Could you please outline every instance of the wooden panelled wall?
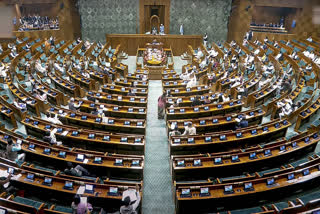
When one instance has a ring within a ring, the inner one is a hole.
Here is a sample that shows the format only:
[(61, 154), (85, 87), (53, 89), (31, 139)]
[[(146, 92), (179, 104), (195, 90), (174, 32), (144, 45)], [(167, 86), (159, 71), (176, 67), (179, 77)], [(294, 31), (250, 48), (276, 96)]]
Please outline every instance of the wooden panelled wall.
[[(47, 38), (51, 36), (51, 35), (60, 38), (68, 40), (73, 40), (81, 36), (80, 25), (80, 18), (77, 10), (75, 6), (76, 0), (57, 0), (56, 3), (52, 9), (52, 11), (56, 11), (57, 15), (59, 18), (60, 29), (58, 30), (48, 30), (36, 31), (14, 32), (17, 38), (18, 37), (22, 37), (43, 38)], [(34, 1), (35, 4), (39, 4), (42, 2), (38, 0), (39, 1)], [(51, 6), (52, 2), (50, 2)]]
[(191, 45), (194, 49), (199, 47), (203, 40), (202, 35), (164, 35), (158, 36), (142, 34), (106, 34), (106, 41), (109, 42), (112, 46), (114, 48), (121, 43), (120, 50), (125, 52), (131, 56), (135, 56), (137, 52), (137, 47), (144, 48), (147, 43), (151, 43), (155, 38), (158, 42), (162, 42), (164, 44), (164, 48), (172, 48), (173, 56), (178, 56), (184, 53), (187, 49), (188, 45)]
[[(229, 19), (228, 41), (235, 40), (239, 42), (243, 40), (246, 32), (249, 31), (251, 20), (255, 10), (255, 6), (278, 7), (283, 7), (296, 8), (298, 12), (295, 16), (289, 17), (291, 19), (296, 19), (296, 27), (292, 31), (293, 35), (274, 35), (275, 38), (279, 38), (286, 39), (295, 37), (298, 38), (310, 36), (320, 36), (320, 26), (312, 24), (312, 8), (319, 4), (320, 7), (320, 0), (267, 0), (269, 1), (261, 0), (234, 0), (232, 7), (232, 12)], [(261, 32), (255, 36), (264, 37)], [(271, 34), (265, 34), (271, 39), (273, 39)], [(271, 17), (270, 20), (274, 20)]]
[(139, 3), (139, 30), (140, 34), (144, 34), (146, 32), (150, 30), (148, 29), (146, 29), (146, 25), (145, 23), (149, 21), (149, 17), (146, 15), (150, 13), (144, 10), (149, 9), (149, 7), (153, 5), (156, 6), (163, 6), (164, 8), (164, 23), (163, 23), (165, 27), (165, 34), (169, 34), (170, 16), (170, 0), (140, 0)]

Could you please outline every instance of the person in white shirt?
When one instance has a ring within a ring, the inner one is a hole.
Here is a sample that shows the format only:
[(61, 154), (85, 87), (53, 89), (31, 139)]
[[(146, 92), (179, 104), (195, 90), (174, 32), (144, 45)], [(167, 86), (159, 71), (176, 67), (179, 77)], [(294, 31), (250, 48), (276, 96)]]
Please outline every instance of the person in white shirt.
[(279, 112), (280, 121), (281, 119), (281, 118), (285, 116), (289, 116), (292, 112), (292, 109), (290, 104), (288, 103), (283, 107), (282, 108), (282, 109), (280, 113)]
[(206, 55), (205, 58), (203, 60), (199, 65), (200, 68), (205, 68), (208, 64), (209, 63), (208, 58)]
[(223, 102), (227, 102), (230, 101), (230, 97), (229, 96), (225, 96), (223, 93), (222, 96)]
[(297, 52), (295, 51), (294, 50), (290, 56), (289, 54), (289, 57), (295, 60), (298, 58)]
[(61, 141), (57, 141), (55, 134), (56, 134), (57, 130), (56, 128), (52, 129), (50, 132), (50, 137), (49, 135), (50, 141), (51, 144), (55, 144), (59, 146), (63, 144), (62, 143)]
[(189, 79), (189, 75), (187, 70), (186, 72), (180, 74), (180, 79), (184, 80), (188, 80)]
[(316, 57), (314, 60), (314, 63), (318, 65), (320, 65), (320, 57)]
[(196, 55), (196, 59), (197, 58), (199, 59), (203, 57), (203, 54), (200, 48), (199, 46), (198, 51)]
[(40, 91), (40, 93), (35, 92), (34, 96), (40, 100), (44, 102), (47, 101), (47, 94)]
[(307, 57), (309, 57), (310, 53), (308, 50), (304, 50), (306, 51), (303, 51), (303, 54)]
[(254, 55), (258, 55), (260, 53), (260, 49), (258, 48), (254, 51)]
[(86, 72), (81, 72), (82, 76), (84, 76), (84, 77), (89, 79), (90, 78), (90, 74)]
[(312, 68), (311, 64), (308, 64), (308, 66), (306, 68), (307, 71), (311, 71), (312, 69)]
[(62, 123), (58, 118), (58, 114), (55, 114), (54, 118), (53, 115), (49, 113), (47, 113), (46, 116), (46, 120), (51, 123), (56, 124), (62, 125)]
[(270, 82), (272, 78), (268, 78), (264, 81), (259, 81), (259, 89), (260, 89)]
[(203, 38), (204, 44), (205, 49), (207, 47), (207, 43), (208, 39), (207, 33), (206, 32)]
[(192, 87), (196, 86), (197, 83), (196, 78), (196, 77), (193, 73), (193, 76), (192, 74), (189, 82), (188, 82), (186, 87), (188, 88), (192, 88)]
[(272, 63), (268, 63), (270, 64), (268, 66), (264, 66), (264, 71), (265, 69), (264, 75), (265, 77), (271, 74), (273, 74), (274, 70), (274, 67)]
[(0, 76), (4, 78), (8, 77), (7, 76), (6, 70), (7, 71), (6, 67), (4, 63), (0, 62)]
[(279, 53), (275, 58), (276, 60), (281, 61), (282, 61), (283, 57), (283, 55), (280, 51)]
[(18, 99), (14, 99), (13, 103), (16, 107), (22, 111), (26, 111), (27, 109), (27, 108), (26, 104), (18, 101)]
[(1, 43), (0, 46), (0, 54), (2, 54), (3, 50)]
[(209, 55), (209, 57), (213, 57), (213, 58), (217, 56), (218, 56), (218, 52), (216, 51), (215, 50), (212, 46), (211, 50), (208, 51)]
[(183, 134), (181, 135), (196, 135), (196, 129), (192, 124), (190, 121), (186, 127), (185, 125), (185, 130)]
[(58, 64), (56, 61), (53, 66), (54, 66), (55, 69), (62, 73), (64, 73), (64, 67), (63, 66)]
[(122, 204), (123, 204), (120, 208), (120, 214), (135, 214), (138, 212), (136, 211), (140, 203), (140, 192), (139, 187), (137, 184), (135, 189), (131, 188), (128, 189), (123, 192), (122, 197)]
[(254, 60), (254, 56), (250, 54), (251, 55), (247, 55), (247, 58), (245, 60), (246, 65), (251, 64)]
[(233, 88), (238, 86), (242, 84), (241, 83), (240, 79), (237, 78), (235, 82), (233, 83), (231, 87)]
[(314, 60), (315, 56), (314, 52), (312, 52), (309, 54), (309, 58), (312, 60)]
[(35, 65), (35, 69), (39, 72), (43, 74), (46, 74), (46, 67), (43, 67), (40, 60), (37, 60), (36, 64)]

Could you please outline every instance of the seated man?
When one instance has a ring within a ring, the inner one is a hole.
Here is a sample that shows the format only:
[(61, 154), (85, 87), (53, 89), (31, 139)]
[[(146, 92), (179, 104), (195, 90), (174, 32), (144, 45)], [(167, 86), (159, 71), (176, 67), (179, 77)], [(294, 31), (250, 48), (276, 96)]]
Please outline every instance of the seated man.
[(196, 135), (196, 129), (190, 121), (186, 127), (185, 125), (185, 130), (183, 134), (181, 135)]
[(0, 62), (0, 76), (6, 78), (7, 74), (6, 71), (7, 71), (6, 67), (4, 63)]
[(25, 103), (21, 102), (18, 101), (18, 99), (14, 99), (13, 103), (14, 105), (15, 106), (23, 112), (27, 110), (27, 107)]
[(55, 134), (56, 134), (57, 130), (55, 127), (54, 130), (53, 128), (50, 132), (50, 135), (48, 136), (44, 136), (43, 139), (45, 142), (51, 143), (50, 144), (59, 146), (63, 144), (62, 143), (61, 141), (57, 141)]
[(199, 59), (203, 57), (203, 53), (200, 48), (199, 46), (198, 51), (196, 55), (196, 59), (197, 58)]
[(17, 142), (16, 144), (13, 143), (12, 138), (8, 138), (7, 141), (6, 154), (6, 158), (7, 158), (12, 161), (19, 162), (17, 161), (21, 161), (23, 162), (25, 158), (25, 154), (24, 153), (18, 154), (19, 151), (21, 151), (21, 142)]
[(57, 63), (57, 61), (56, 61), (53, 66), (54, 66), (55, 69), (62, 73), (64, 73), (64, 68), (62, 64)]
[(279, 61), (283, 61), (284, 58), (282, 53), (280, 51), (279, 54), (274, 58)]
[(39, 72), (46, 75), (47, 68), (44, 66), (43, 67), (40, 60), (37, 60), (36, 64), (35, 65), (35, 69)]
[(248, 127), (248, 121), (246, 120), (242, 117), (238, 118), (236, 118), (236, 121), (239, 123), (236, 125), (236, 129), (240, 129)]
[(169, 133), (169, 137), (172, 136), (177, 136), (181, 135), (181, 132), (179, 131), (177, 126), (175, 126), (173, 130), (170, 132)]
[(135, 189), (131, 188), (128, 189), (123, 192), (122, 199), (122, 204), (123, 204), (120, 208), (120, 214), (137, 214), (138, 212), (136, 211), (140, 203), (140, 192), (139, 187), (137, 184)]
[(80, 103), (76, 104), (75, 105), (75, 101), (74, 98), (71, 98), (68, 105), (69, 109), (73, 111), (76, 111), (80, 108), (81, 104)]
[(202, 101), (201, 103), (199, 96), (195, 96), (195, 98), (192, 102), (191, 106), (193, 106), (202, 105)]
[(212, 46), (211, 50), (208, 51), (209, 55), (209, 57), (213, 57), (213, 58), (217, 56), (218, 56), (218, 52), (216, 51), (215, 50)]
[(62, 125), (62, 123), (58, 118), (58, 114), (54, 114), (56, 115), (54, 117), (53, 114), (47, 113), (46, 116), (46, 120), (51, 123), (56, 124)]
[(311, 72), (312, 70), (312, 66), (313, 65), (309, 64), (308, 65), (306, 68), (307, 71)]
[(289, 55), (289, 57), (295, 60), (298, 59), (298, 56), (296, 51), (293, 51), (292, 54)]
[(188, 82), (186, 87), (189, 88), (191, 88), (197, 85), (197, 82), (196, 77), (193, 73), (190, 78), (191, 78), (189, 82)]
[(258, 48), (254, 51), (254, 55), (258, 55), (260, 53), (260, 49)]
[(269, 76), (269, 75), (274, 73), (274, 67), (272, 63), (268, 63), (270, 64), (268, 66), (264, 66), (264, 68), (263, 68), (265, 71), (263, 75), (265, 77)]
[(75, 168), (71, 162), (67, 162), (67, 167), (64, 171), (65, 174), (75, 176), (81, 177), (82, 176), (90, 176), (89, 172), (83, 167), (79, 165), (78, 164)]

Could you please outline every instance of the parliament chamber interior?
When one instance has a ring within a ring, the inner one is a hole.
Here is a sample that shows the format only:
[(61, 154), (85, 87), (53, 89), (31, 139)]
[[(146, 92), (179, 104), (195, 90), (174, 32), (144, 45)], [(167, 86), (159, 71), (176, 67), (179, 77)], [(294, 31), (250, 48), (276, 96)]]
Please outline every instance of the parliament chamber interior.
[(320, 208), (320, 104), (320, 0), (73, 0), (0, 0), (0, 214), (60, 214), (64, 213), (83, 214), (271, 214), (320, 214)]

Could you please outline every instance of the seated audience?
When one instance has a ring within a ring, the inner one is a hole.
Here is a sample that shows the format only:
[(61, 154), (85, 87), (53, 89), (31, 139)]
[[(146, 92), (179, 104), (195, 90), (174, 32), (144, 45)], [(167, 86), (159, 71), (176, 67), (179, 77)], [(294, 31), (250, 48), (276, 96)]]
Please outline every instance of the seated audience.
[[(86, 203), (82, 201), (80, 195), (75, 195), (73, 202), (72, 202), (71, 206), (73, 213), (74, 214), (86, 214), (91, 213), (89, 212), (93, 210), (91, 203), (90, 205), (90, 203)], [(87, 197), (86, 199), (88, 200)]]
[(124, 191), (122, 197), (122, 204), (123, 204), (120, 208), (120, 214), (137, 214), (138, 212), (136, 211), (140, 203), (140, 194), (139, 187), (140, 186), (136, 185), (136, 189), (130, 188), (129, 189)]
[(169, 132), (169, 137), (172, 136), (177, 136), (181, 135), (181, 132), (179, 131), (177, 126), (174, 126), (174, 127), (173, 131)]
[(17, 142), (15, 144), (13, 143), (12, 138), (8, 138), (7, 141), (6, 154), (6, 158), (7, 158), (12, 161), (19, 162), (17, 161), (21, 161), (23, 162), (25, 158), (25, 154), (23, 153), (18, 154), (21, 150), (21, 145), (22, 141), (18, 142), (18, 139)]
[(181, 135), (196, 135), (196, 129), (190, 121), (186, 127), (185, 125), (185, 130), (183, 134)]
[(67, 167), (64, 171), (65, 174), (75, 176), (81, 177), (82, 176), (90, 176), (90, 175), (87, 169), (86, 169), (80, 165), (76, 165), (75, 168), (71, 162), (67, 162)]
[(74, 98), (71, 98), (68, 105), (69, 109), (73, 111), (77, 111), (80, 107), (81, 105), (80, 101), (78, 104), (75, 104), (74, 100), (75, 102)]

